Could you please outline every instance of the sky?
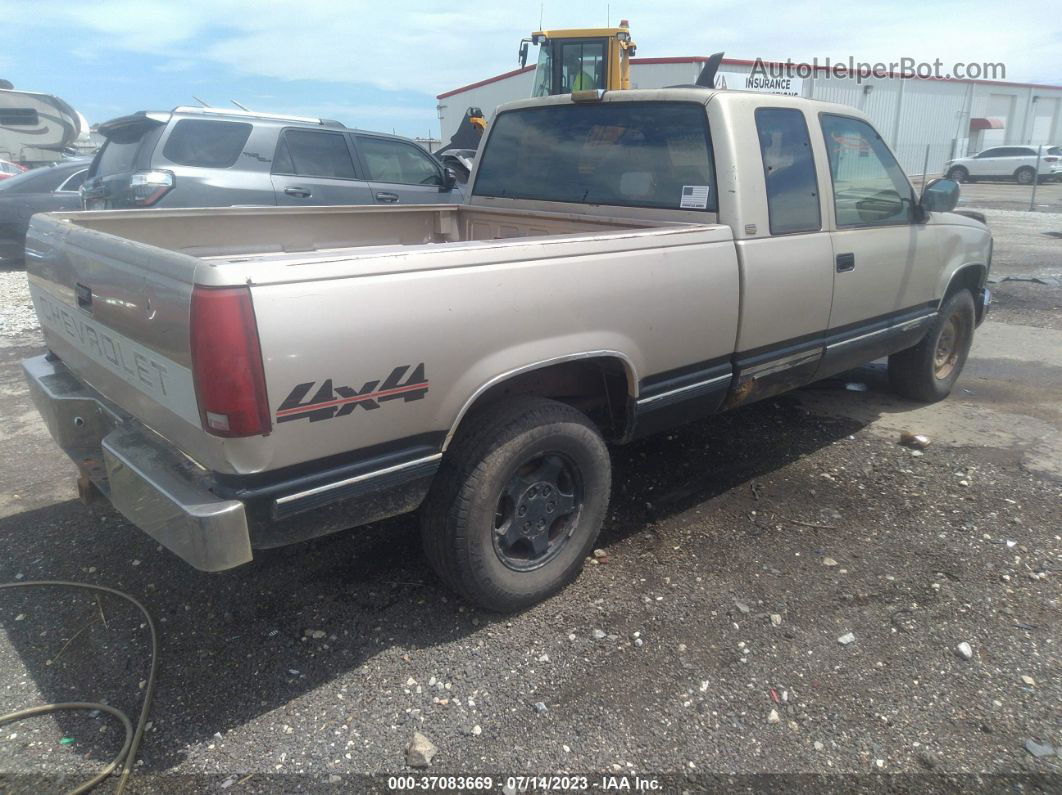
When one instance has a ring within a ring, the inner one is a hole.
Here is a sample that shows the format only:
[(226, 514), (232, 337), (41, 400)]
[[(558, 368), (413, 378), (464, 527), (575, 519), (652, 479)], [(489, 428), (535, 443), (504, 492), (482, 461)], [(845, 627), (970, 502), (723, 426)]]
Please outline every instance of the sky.
[(165, 110), (181, 104), (196, 104), (193, 95), (215, 106), (229, 106), (233, 99), (253, 109), (334, 118), (352, 126), (413, 136), (439, 135), (436, 94), (516, 68), (519, 41), (542, 23), (545, 28), (600, 26), (629, 18), (640, 57), (707, 55), (722, 50), (734, 58), (805, 61), (818, 58), (896, 61), (905, 56), (921, 61), (1004, 62), (1008, 81), (1062, 85), (1062, 17), (1042, 1), (905, 3), (877, 0), (827, 4), (794, 0), (783, 3), (655, 0), (651, 2), (452, 0), (448, 3), (319, 0), (0, 0), (0, 75), (18, 88), (59, 95), (95, 123), (139, 110)]

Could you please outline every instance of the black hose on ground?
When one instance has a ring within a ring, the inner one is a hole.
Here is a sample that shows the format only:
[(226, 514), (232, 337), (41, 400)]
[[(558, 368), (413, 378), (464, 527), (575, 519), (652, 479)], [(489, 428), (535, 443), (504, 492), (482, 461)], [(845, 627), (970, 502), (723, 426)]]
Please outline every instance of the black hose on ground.
[(116, 791), (117, 795), (121, 795), (125, 788), (143, 737), (152, 701), (156, 680), (158, 656), (158, 637), (154, 621), (145, 606), (131, 595), (105, 586), (67, 581), (46, 581), (0, 583), (0, 589), (43, 587), (56, 587), (80, 589), (110, 594), (130, 602), (142, 612), (149, 628), (151, 641), (151, 657), (150, 670), (146, 683), (143, 703), (135, 729), (126, 713), (107, 704), (87, 702), (67, 702), (41, 705), (0, 715), (0, 725), (58, 711), (73, 710), (97, 710), (110, 714), (121, 722), (125, 730), (125, 738), (121, 750), (107, 766), (93, 778), (71, 791), (72, 795), (89, 792), (121, 766), (120, 778)]

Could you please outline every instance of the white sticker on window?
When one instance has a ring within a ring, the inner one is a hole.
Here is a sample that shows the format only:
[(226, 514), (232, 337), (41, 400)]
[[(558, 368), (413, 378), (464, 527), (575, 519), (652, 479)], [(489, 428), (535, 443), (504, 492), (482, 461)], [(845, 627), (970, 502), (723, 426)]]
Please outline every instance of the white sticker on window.
[(680, 203), (680, 209), (707, 209), (709, 186), (705, 185), (683, 185)]

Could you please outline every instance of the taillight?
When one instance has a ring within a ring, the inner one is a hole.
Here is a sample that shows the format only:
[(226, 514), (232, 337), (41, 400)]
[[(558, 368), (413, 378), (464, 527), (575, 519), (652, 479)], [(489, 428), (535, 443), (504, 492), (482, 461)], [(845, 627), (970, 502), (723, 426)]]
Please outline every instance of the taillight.
[(266, 434), (272, 429), (261, 352), (250, 291), (248, 287), (212, 288), (196, 286), (192, 293), (190, 319), (192, 366), (198, 406), (204, 430), (214, 435), (226, 437), (239, 437)]
[(130, 177), (130, 191), (133, 202), (138, 206), (152, 206), (174, 187), (175, 177), (172, 172), (163, 170), (135, 172)]
[(1047, 156), (1042, 158), (1044, 162), (1051, 163), (1058, 162), (1059, 158), (1055, 156)]

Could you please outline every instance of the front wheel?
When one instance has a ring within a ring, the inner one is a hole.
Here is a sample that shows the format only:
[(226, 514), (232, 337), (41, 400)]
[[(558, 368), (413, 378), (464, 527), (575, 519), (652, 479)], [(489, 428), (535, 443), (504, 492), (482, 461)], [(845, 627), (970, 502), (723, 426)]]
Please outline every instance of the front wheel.
[(888, 358), (888, 375), (894, 390), (904, 397), (923, 402), (936, 402), (947, 397), (964, 366), (972, 343), (975, 324), (975, 309), (972, 295), (969, 290), (962, 289), (947, 299), (939, 309), (937, 317), (924, 337), (917, 345), (892, 355)]
[(954, 166), (946, 173), (946, 178), (950, 179), (958, 183), (963, 183), (969, 181), (969, 174), (966, 168), (959, 166)]
[(565, 404), (537, 397), (519, 397), (498, 403), (464, 420), (469, 429), (454, 440), (421, 511), (422, 540), (427, 558), (444, 582), (480, 607), (501, 612), (519, 610), (554, 594), (576, 578), (597, 537), (608, 506), (611, 472), (608, 450), (599, 432), (584, 414)]

